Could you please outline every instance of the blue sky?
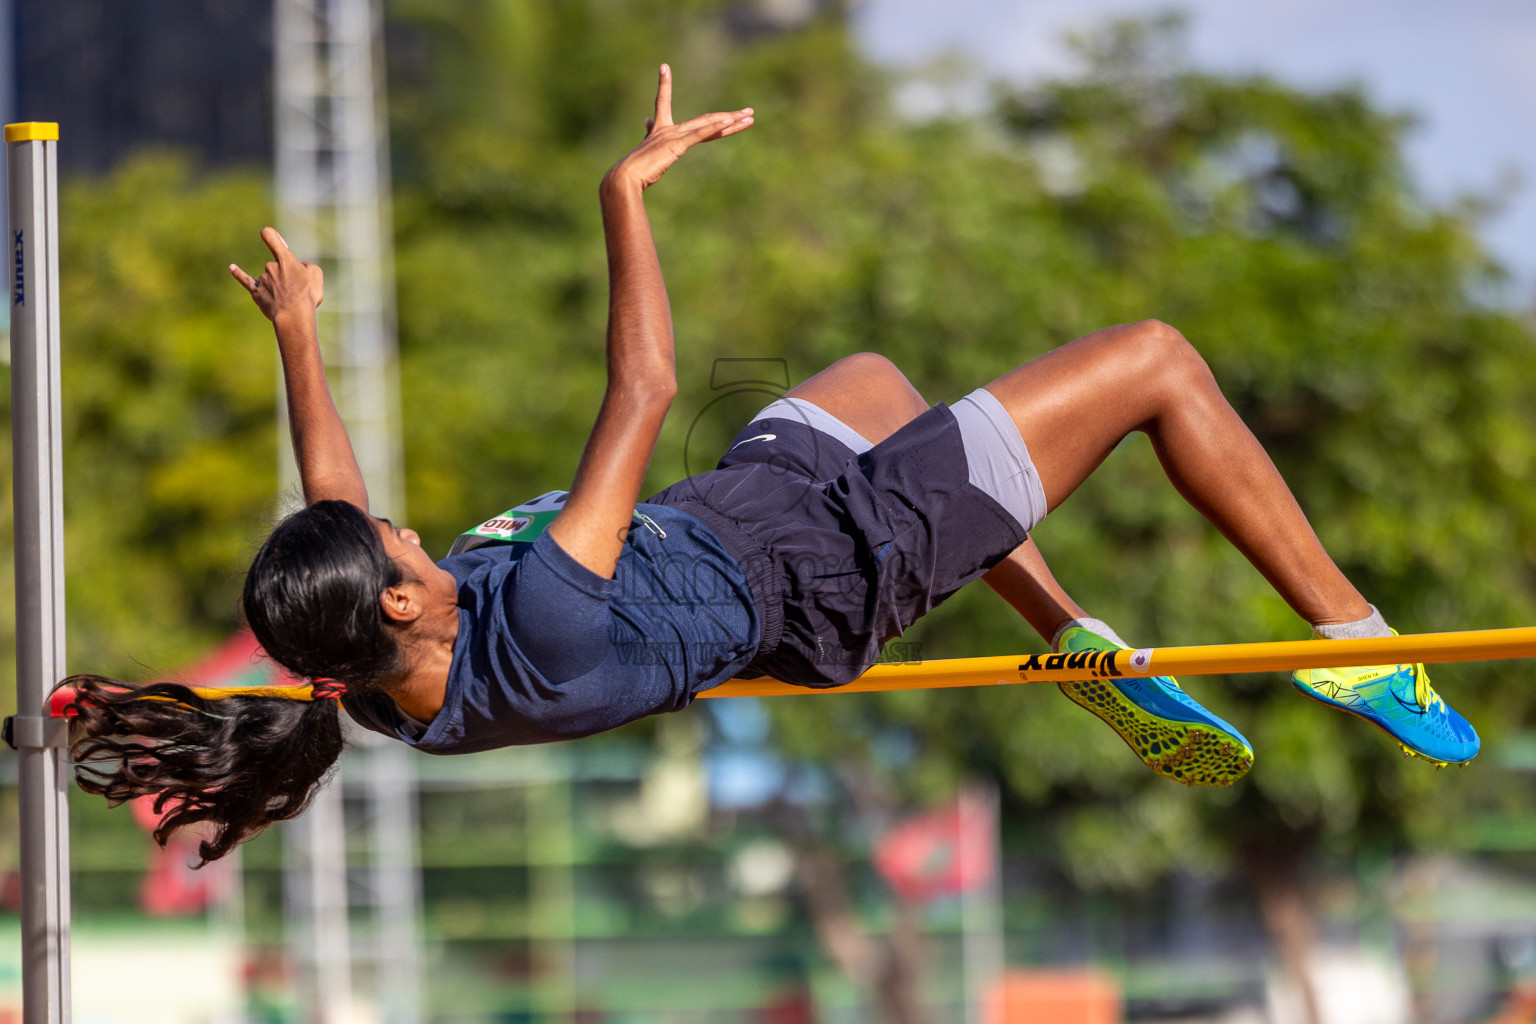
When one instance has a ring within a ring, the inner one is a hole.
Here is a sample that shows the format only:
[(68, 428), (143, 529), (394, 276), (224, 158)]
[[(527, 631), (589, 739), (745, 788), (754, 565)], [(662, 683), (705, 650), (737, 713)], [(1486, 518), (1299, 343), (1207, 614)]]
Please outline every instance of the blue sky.
[(1155, 0), (863, 0), (855, 9), (859, 35), (867, 52), (879, 61), (901, 67), (920, 67), (948, 52), (966, 52), (986, 74), (1020, 81), (1071, 73), (1075, 68), (1062, 36), (1118, 17), (1180, 9), (1190, 16), (1189, 51), (1202, 68), (1242, 72), (1263, 71), (1291, 84), (1314, 88), (1360, 82), (1382, 107), (1417, 114), (1421, 124), (1409, 138), (1407, 157), (1428, 197), (1445, 202), (1467, 192), (1505, 196), (1505, 207), (1484, 226), (1483, 237), (1518, 279), (1514, 299), (1524, 306), (1536, 305), (1536, 0), (1198, 0), (1173, 5)]

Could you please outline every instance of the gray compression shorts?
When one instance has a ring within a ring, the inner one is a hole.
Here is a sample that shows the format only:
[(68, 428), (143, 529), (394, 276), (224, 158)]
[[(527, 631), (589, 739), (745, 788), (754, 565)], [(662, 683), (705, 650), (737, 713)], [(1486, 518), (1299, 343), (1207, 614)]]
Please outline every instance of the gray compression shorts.
[[(984, 388), (977, 389), (950, 407), (957, 421), (966, 455), (969, 481), (1004, 507), (1027, 532), (1047, 515), (1046, 500), (1038, 473), (1018, 429), (1000, 402)], [(753, 420), (779, 419), (797, 420), (837, 441), (857, 456), (873, 447), (872, 443), (835, 416), (807, 400), (787, 396), (769, 404)]]

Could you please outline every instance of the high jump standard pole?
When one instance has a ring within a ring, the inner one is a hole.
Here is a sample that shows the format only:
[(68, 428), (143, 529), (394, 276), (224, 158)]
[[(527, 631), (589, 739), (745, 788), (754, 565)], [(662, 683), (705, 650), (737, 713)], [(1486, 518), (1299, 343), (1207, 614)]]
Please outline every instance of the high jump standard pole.
[(65, 675), (65, 612), (61, 456), (59, 293), (57, 186), (57, 123), (31, 122), (5, 126), (9, 179), (9, 230), (11, 249), (11, 364), (16, 606), (17, 708), (11, 740), (18, 751), (21, 846), (20, 850), (23, 1024), (68, 1024), (70, 1016), (68, 821), (65, 723), (49, 717), (45, 705), (53, 685)]

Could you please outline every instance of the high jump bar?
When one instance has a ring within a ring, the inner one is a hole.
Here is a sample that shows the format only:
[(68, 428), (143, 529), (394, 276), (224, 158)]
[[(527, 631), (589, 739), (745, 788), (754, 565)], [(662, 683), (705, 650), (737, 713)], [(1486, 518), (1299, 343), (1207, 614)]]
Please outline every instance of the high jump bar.
[(811, 688), (768, 679), (734, 679), (697, 695), (701, 698), (770, 696), (912, 690), (1134, 677), (1233, 674), (1400, 663), (1441, 663), (1529, 658), (1536, 657), (1536, 627), (1430, 633), (1367, 639), (1284, 641), (1088, 652), (1036, 654), (878, 664), (848, 684), (830, 688)]
[[(846, 685), (820, 688), (797, 685), (770, 679), (733, 679), (696, 695), (700, 698), (749, 697), (917, 690), (1122, 678), (1252, 673), (1316, 668), (1409, 663), (1443, 663), (1536, 658), (1536, 626), (1504, 629), (1445, 632), (1364, 639), (1283, 641), (1069, 653), (1051, 653), (878, 664)], [(247, 696), (284, 697), (298, 689), (293, 684), (250, 688), (190, 687), (195, 694), (210, 699)], [(49, 695), (47, 717), (57, 720), (68, 717), (66, 710), (75, 692), (66, 687)]]

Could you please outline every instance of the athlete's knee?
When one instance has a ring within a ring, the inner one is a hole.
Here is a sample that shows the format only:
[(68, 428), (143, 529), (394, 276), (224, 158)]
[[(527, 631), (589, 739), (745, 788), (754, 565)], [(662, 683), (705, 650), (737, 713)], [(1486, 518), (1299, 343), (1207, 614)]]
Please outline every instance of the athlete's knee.
[(891, 401), (915, 404), (919, 411), (927, 406), (920, 395), (899, 367), (887, 357), (878, 353), (865, 351), (856, 353), (843, 358), (837, 365), (865, 386), (888, 396)]
[(1198, 351), (1179, 330), (1160, 320), (1148, 319), (1127, 326), (1136, 352), (1136, 358), (1154, 378), (1178, 387), (1204, 384), (1213, 380), (1207, 364)]
[(863, 377), (906, 383), (906, 378), (900, 369), (887, 357), (875, 352), (864, 351), (851, 354), (839, 360), (837, 365), (846, 368), (848, 372), (855, 373)]
[(1193, 347), (1179, 330), (1163, 321), (1155, 319), (1147, 319), (1126, 325), (1126, 329), (1140, 349), (1144, 350), (1149, 358), (1158, 360), (1171, 359), (1182, 360), (1195, 353)]

